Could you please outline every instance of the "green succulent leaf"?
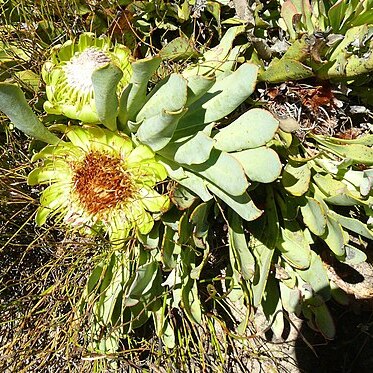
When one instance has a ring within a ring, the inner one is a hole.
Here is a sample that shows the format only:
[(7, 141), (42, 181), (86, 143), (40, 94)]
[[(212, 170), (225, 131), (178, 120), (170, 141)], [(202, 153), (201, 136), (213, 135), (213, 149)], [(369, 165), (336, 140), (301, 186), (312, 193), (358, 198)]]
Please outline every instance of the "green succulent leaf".
[(160, 86), (155, 88), (147, 97), (147, 101), (139, 112), (136, 117), (136, 122), (140, 122), (146, 119), (159, 115), (162, 111), (173, 112), (177, 112), (185, 107), (187, 99), (187, 80), (179, 74), (171, 74), (169, 78), (166, 82), (162, 82)]
[(135, 277), (132, 283), (130, 288), (128, 289), (127, 294), (124, 300), (124, 306), (130, 307), (137, 304), (142, 295), (146, 293), (153, 288), (153, 283), (157, 277), (159, 268), (157, 261), (152, 261), (150, 262), (138, 267), (135, 273)]
[(343, 257), (338, 257), (339, 260), (349, 265), (356, 265), (365, 262), (367, 259), (367, 255), (362, 251), (350, 245), (345, 245), (345, 256)]
[(339, 145), (344, 144), (356, 144), (369, 146), (373, 146), (373, 134), (367, 134), (363, 136), (355, 139), (345, 139), (333, 137), (328, 137), (319, 135), (315, 136), (314, 134), (316, 140)]
[(367, 74), (373, 70), (373, 56), (371, 53), (367, 54), (366, 53), (361, 56), (355, 53), (349, 51), (350, 47), (358, 40), (360, 49), (364, 48), (371, 48), (372, 44), (371, 34), (373, 29), (373, 25), (363, 24), (363, 25), (352, 27), (347, 30), (343, 39), (334, 50), (328, 60), (335, 62), (330, 68), (327, 64), (321, 71), (320, 77), (323, 78), (345, 79), (357, 77), (362, 74)]
[(318, 236), (322, 236), (325, 232), (327, 221), (327, 212), (321, 203), (315, 199), (310, 197), (305, 197), (306, 203), (300, 207), (304, 222), (311, 232)]
[(327, 216), (327, 231), (322, 237), (329, 247), (334, 253), (337, 257), (341, 257), (345, 255), (345, 246), (346, 242), (344, 233), (341, 224), (337, 220), (330, 216)]
[(193, 76), (188, 76), (187, 80), (188, 82), (188, 97), (186, 105), (188, 107), (196, 101), (200, 99), (216, 82), (216, 79), (212, 77), (208, 77), (197, 75)]
[(153, 149), (153, 151), (158, 151), (164, 148), (170, 141), (173, 136), (178, 122), (181, 117), (185, 114), (186, 110), (182, 109), (174, 112), (163, 110), (158, 114), (152, 117), (145, 119), (140, 125), (137, 131), (137, 135), (140, 141)]
[(293, 22), (294, 16), (298, 15), (300, 13), (299, 12), (293, 1), (289, 0), (286, 0), (283, 4), (281, 8), (281, 16), (283, 19), (286, 25), (289, 34), (291, 39), (296, 39), (296, 32), (294, 28)]
[(192, 272), (195, 267), (194, 261), (195, 253), (190, 249), (186, 249), (181, 252), (182, 262), (181, 260), (182, 268), (182, 298), (181, 296), (182, 305), (187, 315), (191, 321), (201, 325), (202, 322), (202, 312), (200, 300), (198, 294), (197, 281), (191, 278), (189, 274)]
[(305, 269), (310, 267), (311, 261), (311, 250), (309, 245), (305, 237), (304, 233), (299, 224), (295, 222), (286, 222), (284, 228), (280, 228), (281, 233), (278, 239), (276, 246), (280, 251), (283, 258), (296, 268), (301, 269)]
[(325, 301), (329, 300), (331, 295), (328, 275), (326, 271), (326, 268), (319, 255), (312, 251), (310, 251), (311, 259), (309, 267), (306, 269), (297, 269), (296, 271), (299, 275), (306, 283), (310, 284), (314, 292), (322, 296)]
[(228, 153), (222, 152), (217, 150), (213, 150), (208, 160), (202, 164), (196, 165), (188, 165), (184, 167), (204, 178), (208, 181), (232, 196), (241, 196), (246, 190), (249, 185), (242, 167), (238, 161)]
[(356, 191), (355, 196), (354, 196), (344, 183), (340, 181), (335, 179), (329, 174), (325, 175), (317, 174), (312, 177), (316, 184), (320, 189), (327, 197), (325, 200), (330, 203), (337, 205), (348, 206), (352, 206), (360, 203), (359, 198), (358, 200), (359, 195)]
[(157, 335), (158, 337), (162, 338), (162, 342), (164, 343), (166, 347), (171, 349), (175, 347), (175, 334), (173, 329), (169, 321), (168, 316), (165, 316), (167, 308), (167, 304), (164, 303), (163, 307), (161, 307), (157, 310), (153, 312), (153, 318)]
[(194, 235), (199, 238), (205, 237), (207, 235), (209, 227), (208, 216), (211, 207), (211, 203), (200, 203), (193, 211), (190, 216), (190, 222), (194, 224), (195, 226), (194, 231)]
[(311, 177), (311, 171), (308, 163), (300, 164), (290, 161), (285, 167), (282, 176), (282, 183), (285, 189), (291, 194), (295, 196), (301, 196), (306, 193), (309, 188), (310, 181)]
[(328, 141), (328, 139), (320, 136), (315, 136), (316, 141), (325, 146), (325, 149), (343, 158), (347, 158), (351, 160), (355, 163), (362, 163), (368, 165), (373, 165), (373, 150), (371, 146), (367, 146), (360, 144), (350, 144), (346, 143), (340, 144), (336, 144), (335, 141)]
[(167, 158), (160, 156), (159, 159), (166, 169), (169, 176), (183, 186), (187, 188), (198, 196), (204, 201), (208, 201), (214, 197), (210, 194), (208, 190), (206, 181), (201, 177), (188, 170), (184, 169), (177, 163)]
[(284, 328), (284, 324), (283, 311), (280, 297), (280, 293), (277, 281), (273, 276), (269, 276), (267, 282), (266, 287), (261, 304), (265, 315), (267, 319), (271, 324), (271, 328), (273, 331), (276, 337), (280, 337), (282, 333)]
[(300, 291), (296, 288), (292, 289), (287, 286), (282, 282), (280, 280), (279, 285), (281, 297), (281, 302), (284, 309), (286, 311), (290, 313), (295, 313), (299, 308), (299, 306), (301, 302), (301, 295)]
[(253, 149), (249, 149), (239, 152), (233, 153), (229, 153), (238, 160), (244, 169), (245, 173), (249, 179), (249, 180), (264, 183), (270, 183), (276, 180), (280, 176), (282, 169), (282, 165), (280, 160), (277, 154), (273, 149), (268, 148), (264, 147), (265, 146)]
[(330, 216), (331, 216), (340, 224), (345, 228), (362, 236), (368, 239), (373, 240), (373, 233), (371, 229), (369, 229), (367, 225), (363, 223), (359, 220), (358, 219), (346, 217), (342, 215), (338, 214), (333, 211), (330, 211)]
[(222, 129), (214, 136), (215, 146), (218, 149), (230, 152), (256, 148), (264, 145), (273, 138), (278, 128), (279, 124), (278, 120), (275, 119), (271, 113), (262, 109), (256, 108), (248, 111), (226, 127)]
[(335, 326), (334, 321), (330, 313), (330, 312), (325, 303), (324, 303), (319, 304), (314, 306), (311, 306), (311, 309), (315, 316), (315, 323), (320, 332), (322, 333), (325, 338), (329, 339), (333, 339), (335, 336), (336, 330)]
[(177, 163), (186, 165), (201, 164), (209, 160), (209, 158), (214, 145), (214, 141), (208, 135), (201, 131), (198, 131), (195, 135), (187, 138), (188, 139), (183, 138), (173, 141), (165, 148), (159, 153), (170, 159), (174, 159)]
[(263, 212), (257, 208), (247, 192), (244, 193), (240, 196), (233, 196), (228, 194), (223, 190), (219, 188), (212, 184), (208, 183), (207, 185), (208, 189), (218, 197), (230, 207), (239, 215), (246, 221), (251, 221), (256, 219), (261, 216)]
[(122, 302), (121, 298), (124, 284), (129, 278), (130, 274), (127, 263), (124, 262), (128, 259), (125, 254), (116, 254), (116, 259), (112, 268), (112, 276), (108, 285), (104, 291), (101, 295), (99, 303), (97, 304), (98, 308), (98, 313), (99, 317), (103, 322), (106, 326), (112, 322), (114, 325), (118, 320), (118, 318), (121, 312), (121, 308)]
[(256, 264), (254, 276), (252, 281), (253, 305), (256, 307), (260, 305), (263, 297), (272, 263), (272, 259), (275, 251), (275, 248), (279, 233), (279, 225), (277, 212), (272, 189), (267, 188), (268, 193), (266, 200), (266, 214), (260, 218), (248, 224), (248, 227), (251, 234), (249, 245), (254, 255)]
[(133, 63), (132, 66), (133, 72), (129, 84), (122, 93), (120, 100), (118, 117), (120, 122), (124, 128), (127, 124), (127, 120), (135, 121), (138, 113), (140, 111), (146, 100), (148, 81), (159, 66), (161, 62), (161, 58), (156, 56), (151, 58), (139, 60)]
[(340, 304), (346, 306), (350, 303), (350, 299), (348, 295), (336, 284), (332, 281), (330, 281), (331, 295), (334, 300)]
[[(227, 74), (225, 78), (217, 81), (201, 98), (190, 105), (188, 112), (178, 125), (178, 131), (182, 131), (185, 137), (185, 130), (188, 129), (201, 127), (205, 124), (218, 120), (228, 115), (234, 110), (252, 94), (255, 88), (258, 69), (256, 65), (249, 63), (245, 63), (238, 68), (235, 72)], [(235, 87), (234, 91), (231, 87)]]
[(177, 258), (181, 251), (181, 246), (176, 242), (178, 237), (176, 232), (170, 227), (166, 225), (163, 238), (161, 255), (161, 259), (164, 267), (164, 270), (168, 271), (174, 269), (177, 264)]
[(28, 135), (47, 143), (54, 144), (60, 141), (57, 136), (48, 131), (33, 112), (29, 106), (23, 93), (19, 87), (8, 83), (0, 83), (0, 109), (11, 121), (15, 126), (17, 128)]
[(116, 93), (118, 84), (123, 76), (122, 70), (113, 64), (109, 64), (94, 71), (92, 75), (92, 82), (94, 91), (95, 103), (98, 116), (101, 122), (109, 129), (113, 131), (117, 130), (117, 123), (116, 123), (118, 112), (118, 98)]
[(254, 257), (249, 249), (244, 232), (242, 218), (238, 214), (231, 210), (229, 210), (228, 217), (229, 227), (228, 231), (229, 241), (229, 246), (231, 253), (230, 257), (232, 261), (233, 257), (235, 261), (231, 264), (242, 276), (245, 280), (249, 280), (253, 277), (255, 268), (255, 261)]
[(309, 78), (314, 76), (312, 69), (299, 61), (286, 58), (282, 58), (280, 59), (274, 59), (268, 67), (266, 71), (259, 76), (260, 80), (265, 81), (272, 83), (277, 83), (286, 81), (291, 80), (299, 80)]
[(174, 205), (180, 210), (185, 210), (192, 206), (193, 204), (198, 198), (196, 195), (189, 190), (183, 186), (179, 184), (180, 185), (177, 185), (171, 190), (170, 197)]
[(224, 66), (226, 62), (230, 63), (229, 58), (228, 58), (232, 49), (233, 42), (237, 36), (245, 31), (245, 26), (238, 26), (236, 27), (232, 27), (227, 30), (220, 42), (216, 47), (212, 49), (207, 51), (203, 56), (203, 62), (194, 67), (188, 68), (183, 73), (186, 77), (198, 75), (203, 75), (207, 76), (212, 75), (219, 74), (220, 71), (224, 71)]
[(191, 40), (190, 40), (185, 36), (183, 35), (174, 39), (173, 39), (161, 49), (159, 53), (160, 57), (164, 60), (169, 60), (167, 59), (174, 60), (185, 59), (194, 57), (198, 57), (199, 53), (194, 46)]

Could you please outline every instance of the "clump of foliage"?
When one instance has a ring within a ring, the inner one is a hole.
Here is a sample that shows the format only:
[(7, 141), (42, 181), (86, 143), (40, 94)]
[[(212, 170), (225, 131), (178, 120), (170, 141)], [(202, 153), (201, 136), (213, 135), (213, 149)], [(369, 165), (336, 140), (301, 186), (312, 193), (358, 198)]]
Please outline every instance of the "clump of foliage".
[[(329, 298), (346, 303), (346, 297), (329, 278), (325, 262), (332, 256), (343, 263), (354, 264), (366, 260), (366, 254), (355, 242), (372, 240), (372, 134), (347, 140), (309, 132), (300, 137), (298, 125), (289, 129), (278, 114), (251, 100), (260, 81), (274, 82), (311, 77), (334, 78), (347, 44), (353, 45), (346, 23), (353, 25), (364, 46), (371, 42), (368, 0), (352, 19), (333, 12), (336, 7), (351, 8), (343, 1), (314, 6), (312, 17), (295, 2), (287, 0), (281, 8), (282, 22), (288, 32), (290, 45), (281, 57), (264, 63), (258, 50), (260, 38), (266, 35), (266, 22), (273, 24), (275, 17), (263, 17), (263, 22), (258, 22), (260, 12), (268, 16), (269, 10), (257, 5), (250, 18), (234, 21), (244, 24), (228, 28), (217, 46), (197, 53), (184, 34), (163, 47), (159, 54), (135, 59), (124, 46), (110, 48), (109, 38), (95, 39), (92, 34), (81, 34), (78, 44), (68, 41), (57, 51), (52, 49), (53, 65), (47, 61), (43, 69), (48, 101), (43, 104), (49, 116), (35, 115), (19, 87), (10, 82), (0, 83), (0, 108), (17, 128), (47, 145), (33, 156), (34, 161), (45, 160), (28, 175), (28, 184), (49, 184), (42, 194), (36, 219), (40, 226), (49, 218), (61, 217), (65, 228), (77, 227), (85, 238), (102, 237), (107, 243), (97, 244), (84, 286), (71, 308), (71, 313), (86, 326), (82, 345), (91, 355), (102, 354), (111, 357), (132, 346), (131, 333), (151, 323), (161, 344), (170, 354), (201, 339), (201, 327), (213, 335), (218, 328), (229, 329), (226, 335), (244, 338), (256, 309), (262, 308), (275, 334), (282, 335), (286, 313), (294, 313), (307, 319), (309, 325), (329, 339), (334, 338), (335, 328), (327, 306)], [(172, 24), (192, 19), (192, 7), (187, 0), (181, 5), (160, 1), (134, 3), (124, 10), (136, 29), (146, 35), (155, 21), (157, 28), (173, 31)], [(323, 54), (319, 61), (313, 60), (309, 42), (315, 31), (330, 32), (329, 25), (334, 33), (345, 33), (345, 41), (321, 49)], [(166, 60), (196, 58), (194, 62), (170, 72), (165, 78), (155, 78)], [(341, 79), (357, 79), (371, 68), (351, 73), (347, 66), (355, 65), (356, 53), (350, 52)], [(207, 2), (207, 8), (220, 30), (221, 3)], [(176, 315), (182, 315), (183, 333), (190, 327), (193, 331), (190, 342), (181, 339)], [(83, 75), (83, 99), (78, 90), (66, 90), (66, 83), (77, 82)], [(99, 49), (106, 46), (114, 53), (103, 57)], [(87, 49), (84, 61), (71, 68)], [(206, 21), (204, 13), (193, 17)], [(221, 352), (218, 343), (214, 351)]]

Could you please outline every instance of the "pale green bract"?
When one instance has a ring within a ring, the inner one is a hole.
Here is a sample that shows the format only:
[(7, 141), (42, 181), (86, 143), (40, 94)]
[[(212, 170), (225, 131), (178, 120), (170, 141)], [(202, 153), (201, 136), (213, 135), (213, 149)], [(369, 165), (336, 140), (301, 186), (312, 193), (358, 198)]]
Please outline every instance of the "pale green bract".
[(48, 100), (43, 106), (47, 113), (67, 116), (72, 119), (76, 119), (86, 123), (100, 123), (100, 116), (96, 107), (95, 97), (101, 94), (95, 88), (92, 76), (97, 69), (103, 68), (111, 64), (118, 68), (117, 88), (116, 92), (121, 92), (128, 83), (132, 74), (131, 57), (131, 53), (128, 48), (120, 44), (113, 45), (108, 37), (104, 36), (97, 38), (91, 33), (83, 33), (79, 38), (77, 43), (69, 40), (63, 44), (52, 49), (51, 58), (44, 65), (42, 71), (42, 77), (46, 84), (46, 92)]
[(72, 126), (66, 128), (66, 135), (71, 142), (61, 141), (55, 145), (48, 145), (33, 157), (33, 161), (43, 160), (43, 164), (31, 172), (28, 177), (29, 185), (44, 184), (50, 185), (43, 191), (41, 198), (41, 205), (37, 212), (36, 219), (37, 225), (43, 225), (49, 216), (56, 216), (56, 220), (61, 220), (68, 226), (90, 233), (103, 230), (109, 233), (110, 240), (114, 243), (120, 243), (127, 238), (133, 229), (139, 234), (148, 234), (153, 227), (155, 216), (167, 210), (170, 204), (168, 196), (161, 194), (154, 190), (154, 186), (166, 178), (167, 174), (163, 166), (155, 160), (154, 152), (146, 145), (135, 146), (131, 139), (127, 136), (94, 126), (86, 127)]

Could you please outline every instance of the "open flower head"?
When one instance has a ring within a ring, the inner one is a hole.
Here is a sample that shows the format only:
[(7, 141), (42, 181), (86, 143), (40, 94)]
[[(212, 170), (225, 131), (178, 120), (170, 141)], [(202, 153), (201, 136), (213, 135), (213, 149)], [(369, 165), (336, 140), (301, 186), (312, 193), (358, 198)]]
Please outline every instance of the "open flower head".
[(61, 114), (73, 119), (77, 119), (87, 123), (98, 123), (99, 119), (96, 111), (94, 97), (94, 92), (92, 80), (92, 75), (95, 70), (105, 66), (109, 63), (113, 63), (122, 70), (123, 76), (117, 87), (119, 93), (127, 84), (132, 74), (132, 67), (130, 61), (131, 54), (128, 48), (120, 44), (116, 44), (113, 46), (108, 37), (104, 36), (96, 38), (93, 33), (83, 33), (79, 38), (77, 44), (70, 40), (59, 46), (54, 47), (52, 50), (51, 59), (43, 65), (42, 74), (44, 80), (46, 84), (46, 92), (48, 100), (44, 105), (44, 109), (51, 114)]
[(66, 135), (70, 141), (47, 146), (34, 156), (33, 160), (43, 160), (43, 164), (29, 174), (28, 181), (29, 185), (44, 184), (50, 185), (41, 194), (41, 205), (37, 211), (36, 222), (40, 225), (44, 224), (48, 216), (53, 216), (57, 219), (61, 220), (70, 227), (85, 231), (94, 232), (104, 229), (109, 235), (112, 242), (122, 242), (134, 228), (138, 234), (148, 234), (153, 227), (154, 219), (153, 214), (158, 214), (168, 210), (170, 202), (168, 196), (158, 193), (154, 188), (156, 184), (165, 179), (167, 175), (163, 166), (157, 162), (151, 149), (144, 145), (135, 146), (129, 137), (96, 127), (83, 127), (73, 126), (68, 128)]

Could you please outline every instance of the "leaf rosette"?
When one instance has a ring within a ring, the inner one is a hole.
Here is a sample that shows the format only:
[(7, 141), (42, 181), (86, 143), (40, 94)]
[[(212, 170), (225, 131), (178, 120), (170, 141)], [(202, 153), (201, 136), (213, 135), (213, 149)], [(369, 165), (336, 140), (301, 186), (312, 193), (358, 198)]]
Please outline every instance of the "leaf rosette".
[(104, 229), (109, 235), (112, 242), (119, 243), (128, 237), (131, 231), (135, 230), (138, 234), (147, 234), (152, 229), (156, 215), (166, 211), (169, 207), (169, 196), (158, 193), (154, 188), (156, 184), (162, 181), (168, 176), (162, 165), (156, 161), (154, 153), (147, 145), (135, 145), (127, 135), (121, 135), (94, 126), (90, 127), (71, 126), (66, 131), (66, 135), (70, 142), (60, 142), (56, 145), (49, 145), (33, 156), (33, 161), (43, 160), (43, 164), (32, 171), (27, 178), (30, 185), (43, 184), (49, 185), (43, 192), (41, 196), (41, 204), (36, 215), (36, 221), (39, 226), (43, 225), (49, 216), (56, 216), (57, 220), (63, 221), (67, 226), (91, 233)]
[(94, 72), (111, 64), (117, 68), (118, 74), (116, 92), (120, 92), (128, 83), (132, 74), (131, 57), (131, 53), (128, 48), (118, 43), (113, 46), (108, 37), (104, 36), (97, 38), (91, 33), (83, 33), (79, 38), (78, 42), (69, 40), (63, 44), (52, 49), (51, 58), (43, 65), (42, 76), (46, 84), (46, 93), (48, 99), (43, 106), (47, 113), (67, 116), (72, 119), (76, 119), (86, 123), (100, 123), (100, 116), (97, 112), (95, 98), (100, 92), (99, 81), (96, 85), (93, 76)]

